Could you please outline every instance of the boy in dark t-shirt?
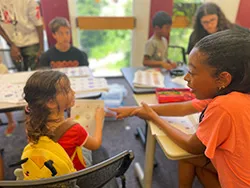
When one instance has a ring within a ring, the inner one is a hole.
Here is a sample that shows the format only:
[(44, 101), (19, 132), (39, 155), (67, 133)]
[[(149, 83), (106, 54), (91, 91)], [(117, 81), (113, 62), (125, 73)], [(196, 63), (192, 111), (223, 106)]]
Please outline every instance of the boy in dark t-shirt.
[(43, 54), (42, 55), (40, 59), (40, 67), (60, 68), (65, 67), (89, 66), (88, 58), (86, 53), (72, 46), (71, 47), (70, 40), (71, 38), (70, 25), (67, 19), (60, 17), (55, 17), (49, 24), (50, 30), (51, 28), (52, 35), (56, 42), (55, 46), (51, 48)]

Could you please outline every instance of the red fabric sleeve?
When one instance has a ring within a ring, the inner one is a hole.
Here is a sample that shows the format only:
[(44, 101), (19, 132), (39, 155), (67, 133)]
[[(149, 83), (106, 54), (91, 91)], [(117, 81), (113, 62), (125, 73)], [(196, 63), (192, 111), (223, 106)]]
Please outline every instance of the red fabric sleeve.
[(69, 129), (67, 131), (60, 139), (59, 142), (64, 148), (69, 148), (77, 146), (82, 146), (87, 140), (88, 136), (88, 132), (79, 124), (76, 124)]
[(84, 145), (87, 140), (88, 134), (88, 132), (79, 124), (75, 125), (75, 126), (77, 133), (76, 144), (77, 146), (81, 146)]

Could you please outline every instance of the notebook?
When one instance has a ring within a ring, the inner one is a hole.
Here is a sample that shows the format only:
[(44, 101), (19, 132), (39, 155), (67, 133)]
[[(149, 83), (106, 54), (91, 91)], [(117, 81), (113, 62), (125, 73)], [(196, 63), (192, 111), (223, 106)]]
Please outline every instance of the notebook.
[(25, 84), (15, 84), (5, 83), (1, 83), (0, 86), (0, 102), (17, 103), (25, 103), (24, 99), (23, 98), (23, 89)]
[(109, 90), (108, 85), (106, 79), (102, 78), (86, 77), (75, 77), (73, 78), (69, 78), (70, 80), (72, 89), (77, 93), (90, 92), (98, 92), (107, 91)]
[[(166, 121), (172, 126), (187, 134), (194, 134), (196, 131), (198, 127), (199, 123), (199, 117), (200, 113), (195, 113), (197, 114), (194, 114), (186, 116), (161, 116), (162, 119)], [(166, 135), (158, 126), (154, 126), (154, 127), (152, 130), (152, 134), (157, 135)]]
[(83, 126), (90, 135), (93, 135), (95, 131), (95, 124), (96, 126), (95, 116), (97, 107), (104, 108), (104, 101), (102, 100), (77, 100), (76, 99), (75, 104), (71, 109), (71, 117), (72, 117), (74, 121), (78, 122), (81, 126)]
[(139, 70), (135, 72), (133, 83), (134, 87), (145, 88), (152, 88), (165, 87), (164, 81), (164, 77), (161, 73), (160, 71), (153, 70), (149, 70), (141, 71), (143, 70)]
[(56, 70), (64, 73), (69, 77), (87, 77), (92, 76), (92, 73), (89, 67), (85, 66), (81, 66), (77, 67), (73, 67), (57, 68), (52, 70)]

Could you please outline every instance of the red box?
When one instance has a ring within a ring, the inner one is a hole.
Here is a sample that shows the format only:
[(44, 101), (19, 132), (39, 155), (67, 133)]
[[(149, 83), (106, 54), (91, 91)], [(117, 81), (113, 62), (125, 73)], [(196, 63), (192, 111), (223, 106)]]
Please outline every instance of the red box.
[(156, 96), (159, 103), (163, 103), (178, 102), (187, 101), (191, 100), (195, 98), (195, 96), (191, 91), (189, 88), (170, 88), (172, 89), (166, 88), (156, 88)]

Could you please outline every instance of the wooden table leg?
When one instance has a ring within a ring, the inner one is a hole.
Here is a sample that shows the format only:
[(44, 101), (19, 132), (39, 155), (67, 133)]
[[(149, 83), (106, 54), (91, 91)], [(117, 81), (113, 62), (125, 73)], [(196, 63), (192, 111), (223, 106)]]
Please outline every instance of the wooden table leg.
[(144, 173), (144, 188), (151, 188), (152, 186), (152, 180), (154, 164), (155, 149), (156, 141), (154, 135), (152, 135), (151, 128), (152, 127), (148, 126), (147, 135), (146, 149), (145, 156)]

